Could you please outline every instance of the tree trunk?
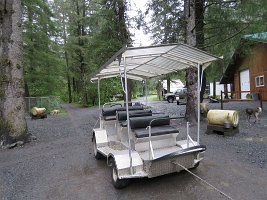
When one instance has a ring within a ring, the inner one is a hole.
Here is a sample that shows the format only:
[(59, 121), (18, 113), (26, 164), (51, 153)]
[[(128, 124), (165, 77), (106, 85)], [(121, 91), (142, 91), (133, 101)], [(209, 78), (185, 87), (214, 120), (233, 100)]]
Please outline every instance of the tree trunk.
[(25, 93), (24, 88), (23, 73), (22, 62), (21, 64), (22, 56), (22, 39), (21, 35), (22, 31), (21, 26), (22, 23), (21, 18), (22, 14), (21, 7), (21, 0), (1, 0), (0, 3), (0, 63), (1, 68), (0, 69), (0, 116), (0, 140), (3, 140), (3, 144), (9, 144), (15, 141), (20, 140), (26, 141), (28, 135), (27, 130), (27, 126), (25, 116), (25, 101), (24, 97)]
[(76, 81), (74, 77), (72, 78), (73, 88), (73, 92), (76, 92)]
[(197, 68), (195, 67), (189, 67), (186, 71), (186, 77), (187, 95), (186, 114), (186, 119), (190, 122), (194, 124), (197, 122)]
[(72, 97), (71, 86), (71, 82), (70, 77), (68, 71), (67, 74), (67, 79), (68, 91), (68, 95), (69, 103), (72, 103)]
[(72, 99), (71, 82), (69, 72), (69, 64), (68, 53), (66, 49), (67, 49), (67, 42), (66, 25), (66, 19), (65, 19), (66, 17), (64, 12), (64, 8), (63, 10), (62, 17), (63, 27), (63, 31), (64, 47), (65, 63), (66, 75), (67, 79), (68, 91), (68, 97), (69, 103), (72, 103)]
[[(206, 74), (204, 70), (202, 80), (202, 84), (200, 90), (201, 88), (200, 95), (200, 101), (202, 104), (204, 97), (206, 86), (206, 75), (204, 74)], [(201, 69), (200, 71), (200, 77), (201, 75)], [(202, 67), (201, 68), (202, 70)]]
[(25, 95), (26, 97), (30, 97), (29, 90), (27, 82), (25, 82)]
[[(196, 23), (195, 27), (196, 31), (196, 47), (203, 50), (204, 44), (204, 1), (206, 0), (196, 0), (195, 3), (195, 19)], [(206, 85), (206, 75), (205, 70), (203, 73), (201, 89), (200, 94), (200, 101), (202, 104), (204, 97)], [(202, 67), (201, 65), (200, 72), (201, 74)]]
[(185, 0), (184, 3), (184, 12), (186, 24), (186, 42), (187, 44), (195, 47), (196, 45), (196, 31), (195, 27), (196, 23), (195, 18), (195, 0)]
[[(126, 1), (117, 1), (118, 6), (117, 8), (113, 7), (115, 8), (115, 13), (118, 17), (118, 22), (120, 25), (119, 33), (118, 33), (121, 39), (123, 45), (128, 44), (130, 40), (129, 41), (129, 36), (126, 25), (125, 19), (126, 5)], [(128, 97), (128, 101), (131, 102), (132, 98), (133, 82), (131, 79), (127, 79)], [(124, 96), (124, 101), (126, 100), (125, 97), (125, 93)], [(125, 84), (124, 80), (123, 78), (123, 81)]]
[(228, 85), (226, 84), (224, 84), (224, 96), (225, 94), (224, 98), (226, 99), (229, 99), (228, 92)]
[[(79, 57), (79, 69), (80, 71), (79, 87), (78, 91), (81, 92), (82, 102), (82, 103), (84, 106), (88, 105), (87, 93), (86, 89), (85, 80), (86, 70), (85, 57), (84, 53), (82, 49), (84, 47), (84, 43), (83, 38), (86, 34), (85, 32), (85, 28), (83, 22), (80, 20), (79, 20), (77, 26), (78, 46), (79, 44), (80, 49), (78, 53)], [(76, 13), (78, 17), (79, 18), (84, 18), (86, 17), (85, 10), (86, 9), (85, 4), (85, 0), (82, 1), (82, 5), (81, 8), (78, 1), (76, 1)]]
[(216, 99), (216, 80), (214, 78), (213, 83), (213, 98)]
[[(197, 119), (197, 109), (196, 111), (197, 103), (197, 71), (196, 67), (189, 67), (186, 71), (186, 76), (187, 96), (186, 112), (185, 115), (186, 120), (194, 124), (196, 123)], [(185, 0), (184, 3), (184, 10), (186, 25), (186, 42), (187, 44), (192, 46), (196, 46), (196, 42), (195, 15), (195, 0)]]
[[(204, 44), (204, 34), (203, 30), (204, 24), (204, 0), (184, 0), (184, 10), (186, 25), (186, 43), (189, 45), (203, 49)], [(195, 67), (191, 67), (186, 70), (186, 85), (188, 88), (186, 112), (185, 116), (188, 121), (192, 123), (196, 123), (197, 119), (197, 83), (197, 70)], [(205, 92), (206, 80), (204, 76), (202, 81), (201, 96), (201, 101), (202, 103), (204, 92)], [(205, 77), (204, 73), (203, 74)]]

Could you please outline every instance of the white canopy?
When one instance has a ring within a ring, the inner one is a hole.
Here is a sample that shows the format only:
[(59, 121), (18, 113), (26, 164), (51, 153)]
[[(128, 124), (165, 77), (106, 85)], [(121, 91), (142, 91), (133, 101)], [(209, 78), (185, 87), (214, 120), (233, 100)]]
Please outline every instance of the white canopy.
[(91, 80), (94, 80), (106, 78), (116, 77), (124, 73), (124, 65), (126, 65), (127, 78), (137, 80), (141, 80), (155, 77), (174, 72), (193, 66), (197, 67), (198, 65), (207, 66), (213, 61), (220, 59), (220, 58), (198, 49), (185, 44), (178, 43), (178, 44), (161, 45), (155, 46), (122, 48), (102, 66), (100, 70), (95, 74)]

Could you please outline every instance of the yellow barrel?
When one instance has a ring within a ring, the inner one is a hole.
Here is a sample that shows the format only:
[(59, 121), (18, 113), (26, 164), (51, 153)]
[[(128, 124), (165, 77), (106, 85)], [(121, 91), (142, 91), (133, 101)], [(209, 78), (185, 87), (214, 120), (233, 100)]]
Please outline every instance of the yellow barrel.
[(237, 127), (239, 123), (239, 115), (238, 111), (234, 110), (210, 110), (207, 115), (208, 123), (211, 125), (220, 125), (224, 126), (224, 123), (227, 121), (229, 121), (233, 127)]

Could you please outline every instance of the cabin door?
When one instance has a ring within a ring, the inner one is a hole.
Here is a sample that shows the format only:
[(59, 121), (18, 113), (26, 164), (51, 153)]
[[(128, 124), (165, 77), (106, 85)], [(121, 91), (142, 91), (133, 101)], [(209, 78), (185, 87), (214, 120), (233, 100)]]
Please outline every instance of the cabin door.
[[(250, 78), (249, 69), (245, 70), (240, 72), (240, 83), (241, 91), (250, 91)], [(241, 99), (246, 99), (246, 95), (250, 92), (244, 92), (246, 93), (241, 93)]]

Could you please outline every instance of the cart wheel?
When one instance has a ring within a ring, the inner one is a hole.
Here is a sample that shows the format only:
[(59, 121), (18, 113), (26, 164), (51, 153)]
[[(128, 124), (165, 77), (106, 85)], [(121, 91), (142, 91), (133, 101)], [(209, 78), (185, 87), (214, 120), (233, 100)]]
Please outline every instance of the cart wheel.
[(196, 163), (192, 169), (195, 169), (199, 166), (200, 162)]
[(112, 168), (111, 166), (112, 170), (111, 173), (113, 186), (117, 189), (121, 189), (126, 187), (126, 185), (127, 187), (130, 181), (129, 179), (119, 179), (118, 174), (117, 168), (115, 163), (113, 159), (112, 164)]
[(95, 136), (93, 136), (93, 145), (94, 157), (98, 160), (103, 158), (103, 155), (99, 153), (97, 149)]
[(174, 98), (172, 97), (168, 97), (167, 101), (170, 103), (173, 103), (174, 102)]

